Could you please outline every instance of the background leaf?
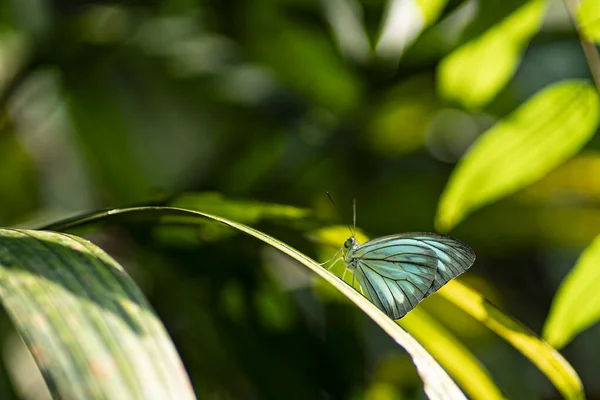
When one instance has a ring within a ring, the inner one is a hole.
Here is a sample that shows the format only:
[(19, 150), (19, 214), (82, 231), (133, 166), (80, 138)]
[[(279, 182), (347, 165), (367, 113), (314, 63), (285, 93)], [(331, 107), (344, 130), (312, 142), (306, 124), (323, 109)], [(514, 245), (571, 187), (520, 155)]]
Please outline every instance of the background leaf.
[[(254, 40), (252, 51), (258, 58), (272, 69), (278, 78), (288, 87), (315, 101), (320, 106), (337, 111), (347, 111), (355, 105), (362, 90), (358, 81), (353, 78), (352, 71), (344, 67), (341, 57), (336, 54), (335, 49), (322, 31), (296, 23), (294, 19), (288, 18), (286, 14), (266, 2), (260, 4), (250, 8), (243, 17), (247, 26), (247, 31)], [(298, 65), (311, 65), (311, 68), (299, 69)]]
[(448, 231), (463, 219), (467, 214), (484, 205), (514, 192), (543, 177), (546, 173), (577, 152), (594, 134), (598, 125), (598, 91), (588, 83), (580, 81), (565, 81), (549, 87), (539, 93), (517, 110), (484, 133), (473, 145), (453, 173), (440, 201), (436, 218), (436, 225), (440, 231)]
[(586, 38), (592, 41), (600, 42), (600, 3), (596, 0), (584, 0), (579, 4), (579, 8), (577, 14), (577, 18), (580, 30)]
[(523, 51), (532, 37), (538, 30), (542, 20), (547, 3), (543, 0), (533, 0), (527, 2), (522, 6), (482, 34), (464, 44), (443, 59), (438, 68), (439, 91), (443, 97), (457, 101), (467, 108), (478, 108), (488, 103), (506, 84), (513, 75), (520, 61)]
[(447, 0), (409, 0), (405, 1), (389, 0), (387, 6), (382, 24), (381, 30), (375, 50), (378, 56), (385, 59), (397, 62), (400, 57), (405, 50), (418, 36), (423, 30), (437, 19), (447, 4)]
[(262, 219), (279, 219), (286, 220), (303, 218), (311, 214), (309, 210), (286, 205), (275, 204), (255, 201), (233, 200), (226, 198), (218, 193), (212, 193), (205, 192), (201, 193), (187, 193), (178, 197), (169, 204), (173, 207), (194, 210), (200, 210), (204, 212), (216, 214), (247, 224), (255, 223)]
[(551, 344), (557, 348), (561, 348), (571, 341), (577, 334), (600, 319), (600, 294), (598, 290), (600, 283), (600, 244), (600, 236), (598, 236), (582, 254), (574, 267), (569, 273), (562, 283), (556, 294), (543, 330), (543, 337)]
[(70, 86), (68, 94), (68, 104), (76, 131), (79, 136), (79, 145), (81, 149), (93, 162), (94, 171), (98, 174), (99, 181), (109, 190), (114, 192), (114, 197), (126, 202), (135, 202), (150, 197), (152, 193), (150, 181), (141, 173), (140, 167), (130, 155), (132, 150), (127, 133), (127, 124), (119, 110), (117, 105), (113, 102), (114, 90), (103, 82), (102, 75), (94, 70), (86, 71), (85, 77), (80, 77), (77, 83)]
[[(271, 221), (281, 224), (289, 224), (296, 220), (300, 220), (311, 214), (310, 210), (284, 205), (253, 201), (228, 199), (218, 193), (212, 192), (188, 193), (179, 196), (169, 203), (170, 206), (192, 210), (199, 210), (217, 215), (243, 223), (252, 225), (264, 220)], [(195, 226), (171, 224), (157, 228), (156, 234), (165, 241), (181, 247), (197, 246), (201, 241), (209, 241), (213, 242), (236, 234), (238, 232), (230, 229), (215, 221), (196, 221)]]
[(471, 316), (484, 324), (507, 341), (535, 364), (552, 382), (566, 399), (585, 399), (583, 387), (578, 375), (569, 363), (553, 348), (541, 339), (533, 332), (516, 320), (505, 314), (475, 291), (457, 280), (452, 280), (437, 292)]
[(137, 287), (116, 262), (96, 246), (80, 238), (63, 234), (37, 231), (1, 229), (0, 234), (0, 298), (36, 361), (53, 396), (64, 399), (94, 399), (98, 398), (139, 399), (195, 399), (190, 383), (177, 353), (165, 329)]
[(420, 306), (411, 311), (397, 323), (405, 329), (418, 340), (437, 361), (455, 378), (457, 382), (471, 399), (503, 399), (504, 397), (488, 372), (471, 351), (464, 346), (453, 334), (431, 316)]

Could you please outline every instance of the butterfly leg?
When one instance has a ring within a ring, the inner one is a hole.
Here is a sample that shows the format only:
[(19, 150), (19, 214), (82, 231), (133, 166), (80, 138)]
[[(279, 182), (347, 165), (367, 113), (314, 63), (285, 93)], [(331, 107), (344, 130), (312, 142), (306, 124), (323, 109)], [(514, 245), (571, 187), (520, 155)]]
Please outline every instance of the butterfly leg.
[(330, 266), (326, 268), (329, 271), (341, 260), (343, 259), (341, 258), (337, 258)]
[[(359, 283), (358, 290), (364, 297), (367, 297), (364, 293), (362, 286)], [(356, 289), (355, 284), (355, 274), (353, 271), (353, 276), (352, 287)]]
[[(323, 266), (328, 263), (335, 259), (338, 254), (343, 250), (341, 249), (339, 249), (331, 258), (323, 263), (319, 263), (320, 266)], [(327, 268), (328, 269), (332, 268), (331, 267)]]
[[(359, 284), (358, 290), (362, 295), (366, 297), (363, 290), (362, 286)], [(355, 275), (353, 271), (353, 276), (352, 287), (355, 288)]]

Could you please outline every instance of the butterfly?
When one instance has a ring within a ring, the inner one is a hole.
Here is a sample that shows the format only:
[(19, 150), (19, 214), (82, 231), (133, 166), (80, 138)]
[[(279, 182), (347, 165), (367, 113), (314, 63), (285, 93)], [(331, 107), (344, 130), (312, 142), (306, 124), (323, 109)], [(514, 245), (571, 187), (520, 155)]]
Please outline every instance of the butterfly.
[(353, 235), (344, 242), (343, 257), (347, 270), (351, 271), (359, 284), (363, 295), (392, 319), (400, 319), (419, 304), (418, 303), (439, 289), (450, 280), (460, 275), (473, 265), (476, 255), (470, 246), (454, 238), (431, 233), (404, 233), (374, 239), (360, 245)]

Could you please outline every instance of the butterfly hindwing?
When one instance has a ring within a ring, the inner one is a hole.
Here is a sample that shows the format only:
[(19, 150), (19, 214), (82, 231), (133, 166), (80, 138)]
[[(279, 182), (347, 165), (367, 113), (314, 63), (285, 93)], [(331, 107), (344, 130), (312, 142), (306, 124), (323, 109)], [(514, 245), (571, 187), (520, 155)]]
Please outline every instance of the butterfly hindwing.
[(365, 292), (365, 296), (379, 308), (390, 316), (398, 314), (396, 300), (391, 292), (385, 285), (383, 276), (366, 272), (363, 268), (358, 268), (355, 270), (355, 274), (357, 280)]
[(397, 261), (393, 262), (381, 260), (369, 259), (362, 259), (358, 261), (360, 267), (371, 270), (385, 278), (395, 281), (408, 281), (418, 289), (421, 290), (423, 297), (432, 284), (435, 277), (437, 259), (434, 252), (430, 252), (429, 257), (423, 257), (419, 263), (414, 261), (409, 262)]

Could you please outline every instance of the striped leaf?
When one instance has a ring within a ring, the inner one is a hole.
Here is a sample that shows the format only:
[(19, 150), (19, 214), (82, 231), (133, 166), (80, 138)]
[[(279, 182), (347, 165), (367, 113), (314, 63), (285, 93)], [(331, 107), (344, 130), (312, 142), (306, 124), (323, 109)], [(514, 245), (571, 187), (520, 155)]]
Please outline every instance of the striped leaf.
[(0, 229), (0, 300), (29, 348), (54, 398), (67, 399), (195, 399), (189, 380), (177, 353), (164, 327), (139, 289), (119, 264), (100, 249), (86, 240), (70, 235), (43, 231)]

